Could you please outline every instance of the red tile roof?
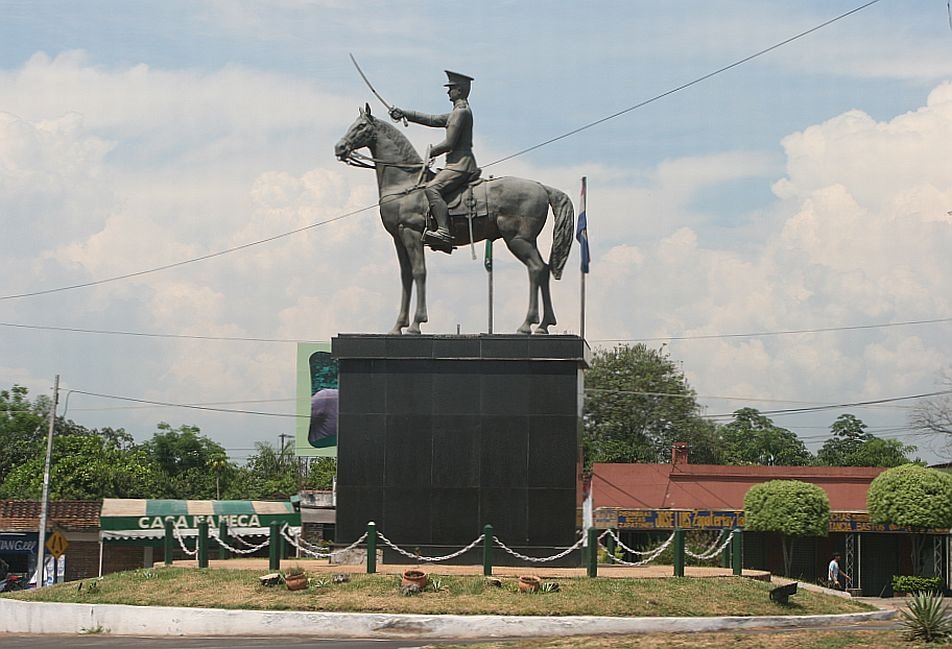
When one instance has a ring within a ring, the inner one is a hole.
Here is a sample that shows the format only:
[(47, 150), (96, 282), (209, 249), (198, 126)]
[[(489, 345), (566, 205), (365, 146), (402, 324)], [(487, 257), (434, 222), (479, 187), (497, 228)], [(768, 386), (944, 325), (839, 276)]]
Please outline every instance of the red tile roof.
[[(65, 501), (50, 501), (47, 516), (50, 527), (60, 527), (66, 530), (77, 531), (98, 531), (100, 526), (101, 500), (63, 500)], [(41, 503), (37, 501), (0, 500), (0, 531), (38, 531), (41, 511)]]
[(592, 476), (593, 506), (638, 509), (743, 509), (744, 496), (751, 486), (771, 480), (798, 480), (818, 485), (827, 492), (832, 511), (866, 511), (866, 493), (870, 482), (885, 469), (866, 467), (809, 467), (697, 465), (680, 463), (676, 465), (666, 464), (594, 464)]

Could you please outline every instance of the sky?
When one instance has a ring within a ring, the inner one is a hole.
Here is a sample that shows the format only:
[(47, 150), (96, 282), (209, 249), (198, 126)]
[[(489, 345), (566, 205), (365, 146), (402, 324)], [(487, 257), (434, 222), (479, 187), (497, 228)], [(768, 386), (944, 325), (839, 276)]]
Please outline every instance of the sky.
[[(683, 370), (706, 415), (724, 424), (737, 408), (823, 410), (769, 415), (817, 450), (839, 414), (854, 413), (876, 434), (916, 445), (926, 461), (952, 461), (945, 440), (914, 431), (908, 418), (922, 399), (898, 399), (948, 390), (952, 343), (952, 18), (943, 0), (769, 0), (680, 0), (393, 2), (331, 0), (111, 1), (0, 0), (0, 387), (23, 384), (35, 395), (50, 393), (54, 375), (61, 375), (66, 416), (87, 427), (123, 427), (144, 442), (161, 422), (196, 425), (242, 463), (259, 440), (277, 445), (281, 434), (294, 433), (295, 341), (326, 341), (340, 333), (385, 333), (398, 315), (399, 284), (394, 246), (378, 221), (374, 174), (336, 161), (332, 149), (367, 101), (380, 117), (386, 111), (364, 85), (347, 56), (352, 52), (384, 98), (398, 106), (430, 113), (448, 112), (444, 68), (472, 75), (476, 158), (487, 174), (523, 176), (561, 189), (578, 201), (580, 177), (587, 176), (591, 272), (586, 278), (585, 336), (595, 350), (638, 341), (666, 351)], [(487, 331), (486, 271), (464, 248), (451, 255), (428, 253), (428, 334)], [(526, 269), (500, 246), (495, 255), (495, 333), (516, 331), (526, 308)], [(559, 333), (580, 333), (579, 251), (573, 246), (565, 276), (552, 286)], [(442, 131), (412, 124), (403, 131), (420, 151), (442, 139)], [(539, 240), (547, 256), (552, 225)], [(244, 412), (204, 411), (183, 404)]]

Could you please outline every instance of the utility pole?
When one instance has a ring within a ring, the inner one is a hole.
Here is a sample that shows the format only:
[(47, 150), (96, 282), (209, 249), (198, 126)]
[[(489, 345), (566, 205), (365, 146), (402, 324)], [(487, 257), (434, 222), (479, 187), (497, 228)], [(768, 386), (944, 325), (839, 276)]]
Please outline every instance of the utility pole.
[(45, 586), (45, 553), (46, 533), (48, 514), (48, 502), (51, 458), (56, 412), (58, 403), (59, 375), (55, 375), (52, 404), (50, 412), (42, 494), (37, 553), (38, 568), (36, 574), (38, 575), (37, 588)]
[(291, 439), (293, 436), (289, 434), (285, 434), (281, 433), (283, 434), (279, 434), (280, 444), (279, 449), (281, 454), (283, 454), (286, 448), (286, 444), (285, 439)]

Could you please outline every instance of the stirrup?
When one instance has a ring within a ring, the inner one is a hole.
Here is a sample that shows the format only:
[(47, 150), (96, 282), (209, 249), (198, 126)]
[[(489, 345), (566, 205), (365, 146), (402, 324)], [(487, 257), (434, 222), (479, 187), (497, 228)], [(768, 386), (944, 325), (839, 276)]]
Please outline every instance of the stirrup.
[(452, 253), (455, 247), (451, 238), (440, 236), (437, 231), (427, 230), (422, 235), (423, 242), (432, 249), (450, 254)]

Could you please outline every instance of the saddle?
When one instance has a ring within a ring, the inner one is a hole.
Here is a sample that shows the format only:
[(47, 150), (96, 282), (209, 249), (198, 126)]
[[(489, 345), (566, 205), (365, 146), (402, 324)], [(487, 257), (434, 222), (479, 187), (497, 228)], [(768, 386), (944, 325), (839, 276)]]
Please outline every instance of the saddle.
[[(449, 226), (454, 238), (453, 247), (472, 243), (473, 235), (472, 223), (474, 219), (482, 219), (491, 215), (488, 193), (488, 185), (496, 179), (491, 177), (486, 179), (480, 177), (481, 170), (477, 170), (470, 178), (466, 184), (451, 192), (444, 197), (448, 208)], [(435, 219), (428, 209), (427, 214), (427, 230), (436, 230), (437, 226)], [(453, 248), (449, 248), (443, 251), (451, 252)]]

